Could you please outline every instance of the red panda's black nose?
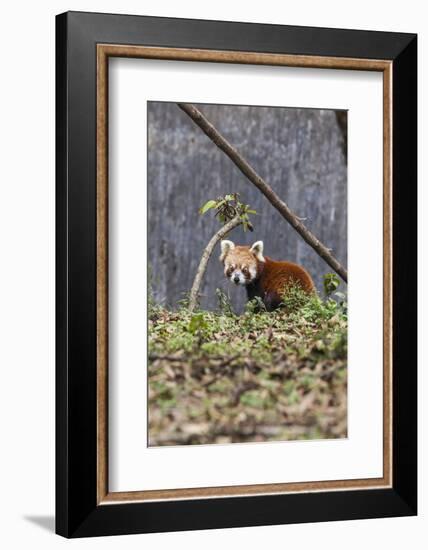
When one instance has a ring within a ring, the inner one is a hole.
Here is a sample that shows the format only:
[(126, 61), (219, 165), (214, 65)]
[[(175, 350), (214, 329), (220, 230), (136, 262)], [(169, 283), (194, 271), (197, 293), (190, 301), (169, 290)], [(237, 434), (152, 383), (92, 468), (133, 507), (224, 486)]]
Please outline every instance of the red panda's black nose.
[(240, 280), (238, 275), (235, 275), (234, 277), (234, 281), (235, 283), (239, 283)]

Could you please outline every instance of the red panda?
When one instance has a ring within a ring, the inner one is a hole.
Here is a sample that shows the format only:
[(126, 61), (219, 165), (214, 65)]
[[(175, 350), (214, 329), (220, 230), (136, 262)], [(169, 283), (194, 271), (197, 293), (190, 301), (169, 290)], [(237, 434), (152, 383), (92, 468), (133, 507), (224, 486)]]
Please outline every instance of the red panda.
[(228, 240), (222, 240), (220, 260), (223, 264), (225, 276), (237, 285), (245, 285), (249, 300), (259, 296), (269, 312), (277, 308), (281, 304), (283, 292), (290, 283), (299, 284), (304, 291), (310, 293), (315, 291), (315, 286), (310, 275), (304, 268), (297, 264), (285, 261), (275, 261), (268, 257), (263, 255), (263, 241), (258, 241), (250, 247), (237, 245)]

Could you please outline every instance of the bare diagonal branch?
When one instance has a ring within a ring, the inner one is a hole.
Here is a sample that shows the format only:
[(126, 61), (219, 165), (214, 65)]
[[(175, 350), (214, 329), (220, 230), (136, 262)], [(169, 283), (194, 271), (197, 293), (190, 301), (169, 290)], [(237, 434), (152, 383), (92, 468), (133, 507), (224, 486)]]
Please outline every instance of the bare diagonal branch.
[(220, 133), (201, 112), (194, 105), (179, 103), (178, 105), (200, 128), (232, 161), (249, 180), (258, 188), (285, 219), (318, 254), (346, 283), (347, 281), (347, 271), (333, 255), (329, 249), (309, 230), (288, 206), (275, 192), (271, 187), (251, 166), (246, 160)]

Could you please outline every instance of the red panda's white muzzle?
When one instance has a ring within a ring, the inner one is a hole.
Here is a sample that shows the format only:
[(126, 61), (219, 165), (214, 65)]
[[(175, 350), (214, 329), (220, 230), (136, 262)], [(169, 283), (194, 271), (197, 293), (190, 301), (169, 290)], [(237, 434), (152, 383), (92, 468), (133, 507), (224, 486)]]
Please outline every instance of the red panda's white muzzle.
[(244, 285), (248, 284), (252, 281), (252, 277), (250, 273), (245, 274), (242, 270), (238, 269), (233, 270), (229, 276), (229, 277), (231, 281), (232, 282), (237, 285)]

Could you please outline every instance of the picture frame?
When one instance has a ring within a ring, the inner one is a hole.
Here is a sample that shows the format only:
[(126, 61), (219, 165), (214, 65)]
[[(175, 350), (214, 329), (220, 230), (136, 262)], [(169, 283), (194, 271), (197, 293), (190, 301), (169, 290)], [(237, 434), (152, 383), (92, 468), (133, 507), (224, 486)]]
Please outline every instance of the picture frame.
[[(66, 537), (78, 537), (356, 519), (415, 515), (417, 511), (417, 455), (416, 292), (417, 36), (412, 34), (285, 26), (73, 12), (69, 12), (56, 17), (56, 419), (56, 533)], [(290, 483), (271, 486), (250, 485), (234, 487), (183, 489), (146, 494), (138, 490), (120, 494), (109, 491), (108, 482), (108, 240), (108, 85), (108, 62), (111, 57), (126, 57), (256, 65), (374, 71), (383, 73), (383, 461), (382, 478)]]

